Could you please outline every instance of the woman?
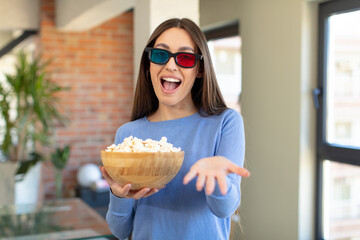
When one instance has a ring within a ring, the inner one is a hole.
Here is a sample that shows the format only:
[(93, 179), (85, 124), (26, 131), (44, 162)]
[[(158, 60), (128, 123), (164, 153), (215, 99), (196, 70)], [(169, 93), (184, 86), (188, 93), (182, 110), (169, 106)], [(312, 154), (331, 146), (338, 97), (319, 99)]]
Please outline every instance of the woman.
[(206, 40), (198, 26), (189, 19), (170, 19), (159, 25), (150, 37), (143, 54), (136, 88), (131, 122), (119, 127), (115, 137), (115, 144), (121, 143), (123, 139), (131, 135), (143, 139), (160, 140), (162, 136), (167, 137), (168, 141), (185, 152), (184, 162), (177, 176), (162, 189), (152, 189), (146, 188), (136, 191), (130, 190), (131, 185), (120, 186), (113, 181), (101, 166), (101, 171), (111, 188), (109, 209), (106, 218), (112, 232), (119, 238), (126, 238), (132, 233), (133, 239), (229, 239), (231, 216), (240, 204), (240, 178), (249, 176), (249, 172), (243, 167), (245, 149), (243, 121), (239, 113), (226, 107), (217, 83)]

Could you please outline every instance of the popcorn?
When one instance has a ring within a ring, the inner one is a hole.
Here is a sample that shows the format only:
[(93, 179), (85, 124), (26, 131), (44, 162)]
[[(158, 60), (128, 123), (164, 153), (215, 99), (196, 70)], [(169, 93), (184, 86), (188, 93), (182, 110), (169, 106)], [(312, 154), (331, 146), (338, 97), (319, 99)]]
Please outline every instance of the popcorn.
[(166, 137), (162, 137), (160, 141), (157, 141), (150, 139), (143, 140), (132, 136), (128, 136), (130, 137), (125, 138), (123, 142), (117, 145), (113, 144), (112, 145), (107, 147), (108, 148), (104, 151), (111, 152), (180, 152), (182, 148), (177, 148), (172, 145), (172, 144), (167, 142), (167, 138)]

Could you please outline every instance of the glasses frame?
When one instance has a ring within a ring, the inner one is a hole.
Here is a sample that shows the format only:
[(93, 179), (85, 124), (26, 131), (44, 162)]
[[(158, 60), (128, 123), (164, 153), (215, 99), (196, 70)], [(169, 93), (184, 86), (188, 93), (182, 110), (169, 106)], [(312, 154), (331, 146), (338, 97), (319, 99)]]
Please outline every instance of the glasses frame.
[[(173, 53), (167, 50), (159, 48), (156, 48), (146, 47), (144, 51), (148, 53), (148, 57), (150, 62), (160, 65), (165, 65), (170, 59), (172, 56), (174, 59), (176, 64), (181, 67), (184, 68), (192, 68), (196, 66), (197, 62), (197, 60), (203, 60), (203, 56), (198, 54), (186, 52), (179, 52)], [(177, 56), (180, 54), (187, 54), (195, 56), (195, 60), (194, 65), (187, 67), (188, 66), (183, 66), (177, 62)], [(151, 60), (151, 51), (154, 51), (152, 50), (157, 50), (166, 52), (167, 53), (169, 57), (166, 62), (162, 63), (158, 63)]]

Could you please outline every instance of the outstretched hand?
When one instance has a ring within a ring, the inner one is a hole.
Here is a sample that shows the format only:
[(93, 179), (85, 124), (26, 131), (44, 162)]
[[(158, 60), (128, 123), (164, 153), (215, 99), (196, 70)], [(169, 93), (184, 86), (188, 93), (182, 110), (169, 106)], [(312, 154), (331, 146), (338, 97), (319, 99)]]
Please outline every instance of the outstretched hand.
[(221, 156), (213, 156), (215, 157), (204, 158), (199, 160), (191, 167), (189, 172), (184, 176), (183, 182), (186, 186), (189, 182), (197, 176), (196, 186), (196, 190), (201, 191), (205, 186), (205, 191), (207, 195), (211, 195), (215, 191), (216, 181), (217, 181), (221, 192), (224, 196), (226, 194), (228, 189), (226, 181), (226, 177), (229, 173), (233, 173), (243, 177), (249, 177), (251, 173), (247, 170), (238, 166), (226, 158)]
[(153, 194), (158, 192), (160, 189), (156, 188), (151, 189), (149, 188), (143, 188), (139, 190), (131, 190), (131, 184), (127, 184), (123, 186), (120, 185), (113, 180), (108, 174), (103, 166), (100, 166), (100, 170), (104, 178), (109, 185), (112, 192), (115, 196), (122, 198), (129, 198), (138, 199), (147, 197)]

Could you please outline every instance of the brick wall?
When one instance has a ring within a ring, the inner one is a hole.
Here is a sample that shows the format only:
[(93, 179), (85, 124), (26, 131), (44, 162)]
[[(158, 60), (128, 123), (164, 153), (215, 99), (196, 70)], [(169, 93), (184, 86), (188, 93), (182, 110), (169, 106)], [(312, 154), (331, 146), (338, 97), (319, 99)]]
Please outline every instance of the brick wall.
[[(77, 185), (76, 175), (79, 168), (86, 163), (100, 164), (100, 151), (113, 142), (116, 129), (130, 118), (133, 93), (133, 12), (128, 12), (88, 31), (71, 33), (58, 31), (55, 27), (55, 0), (41, 0), (41, 25), (39, 37), (38, 48), (44, 59), (53, 59), (49, 69), (52, 73), (52, 79), (64, 86), (70, 86), (71, 90), (60, 95), (60, 110), (71, 120), (66, 127), (58, 126), (54, 133), (57, 146), (63, 146), (71, 143), (71, 153), (69, 161), (63, 174), (64, 182), (64, 196), (74, 196), (74, 189)], [(44, 196), (48, 199), (55, 196), (54, 172), (52, 165), (48, 162), (43, 165), (42, 179)]]

